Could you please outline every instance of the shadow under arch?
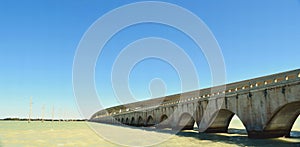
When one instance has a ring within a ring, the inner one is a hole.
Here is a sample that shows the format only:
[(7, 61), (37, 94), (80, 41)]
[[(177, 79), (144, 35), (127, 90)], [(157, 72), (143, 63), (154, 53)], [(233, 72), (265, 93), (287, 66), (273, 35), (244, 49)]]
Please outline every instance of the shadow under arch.
[(127, 116), (125, 123), (127, 125), (129, 125), (129, 118)]
[(139, 115), (138, 120), (136, 126), (140, 127), (138, 126), (144, 126), (144, 122), (142, 117), (140, 116)]
[(179, 118), (178, 122), (176, 122), (176, 127), (172, 129), (179, 130), (193, 130), (194, 128), (195, 121), (194, 117), (190, 114), (186, 112), (184, 114), (183, 112)]
[(168, 116), (164, 114), (160, 117), (160, 122), (162, 122), (168, 119)]
[(240, 120), (247, 131), (247, 127), (246, 127), (244, 122), (240, 119), (238, 115), (237, 115), (231, 111), (226, 109), (220, 109), (219, 111), (214, 114), (215, 115), (217, 115), (210, 126), (209, 126), (205, 132), (210, 133), (228, 133), (228, 128), (231, 121), (233, 117), (234, 116), (236, 115)]
[(160, 120), (158, 124), (157, 123), (156, 128), (161, 129), (167, 128), (170, 127), (169, 121), (168, 120), (168, 116), (165, 114), (163, 114), (160, 118)]
[(135, 124), (135, 119), (136, 118), (132, 117), (130, 123), (131, 126), (134, 126)]
[(146, 121), (146, 122), (145, 126), (148, 127), (156, 125), (155, 124), (155, 122), (152, 116), (150, 115), (149, 115)]
[(124, 123), (124, 118), (121, 118), (121, 123), (124, 124), (125, 122)]
[(263, 131), (263, 132), (256, 133), (250, 134), (256, 137), (263, 138), (283, 137), (284, 136), (289, 137), (290, 135), (291, 130), (293, 126), (293, 125), (300, 113), (300, 101), (296, 102), (294, 102), (288, 103), (277, 109), (273, 115), (267, 123)]

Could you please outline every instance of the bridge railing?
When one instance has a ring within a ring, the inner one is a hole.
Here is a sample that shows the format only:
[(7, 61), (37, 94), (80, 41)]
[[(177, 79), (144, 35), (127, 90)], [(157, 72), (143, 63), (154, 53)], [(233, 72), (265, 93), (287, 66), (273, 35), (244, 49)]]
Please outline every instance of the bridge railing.
[[(146, 111), (150, 109), (155, 109), (159, 107), (163, 107), (173, 105), (177, 105), (181, 103), (186, 103), (194, 101), (204, 100), (208, 100), (212, 98), (216, 98), (224, 96), (238, 93), (249, 92), (257, 89), (264, 88), (272, 87), (278, 85), (291, 83), (296, 81), (300, 81), (300, 69), (295, 70), (271, 75), (266, 76), (242, 81), (229, 84), (225, 85), (217, 86), (189, 92), (182, 93), (180, 97), (177, 95), (166, 96), (171, 100), (157, 104), (155, 104), (146, 106), (142, 105), (143, 101), (136, 103), (136, 108), (128, 108), (124, 110), (112, 112), (109, 112), (105, 114), (98, 115), (96, 114), (106, 110), (100, 111), (94, 114), (92, 118), (98, 118), (102, 117), (118, 115), (140, 111)], [(212, 89), (214, 91), (212, 94)], [(115, 106), (118, 107), (120, 106)]]

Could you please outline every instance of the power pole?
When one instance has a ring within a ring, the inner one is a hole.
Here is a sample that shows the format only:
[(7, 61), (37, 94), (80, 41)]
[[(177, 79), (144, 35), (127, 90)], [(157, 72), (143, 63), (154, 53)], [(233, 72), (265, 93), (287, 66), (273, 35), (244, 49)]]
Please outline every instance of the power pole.
[(54, 105), (52, 108), (52, 123), (54, 120)]
[(62, 108), (60, 110), (61, 114), (60, 112), (61, 120), (63, 122), (67, 121), (65, 119), (65, 110), (66, 109)]
[(32, 97), (30, 97), (30, 104), (29, 102), (30, 107), (28, 121), (29, 124), (31, 120), (32, 110)]
[(58, 117), (59, 115), (59, 123), (61, 120), (61, 112), (60, 114), (61, 110), (61, 107), (59, 110), (60, 115), (59, 113)]
[(44, 117), (45, 105), (43, 105), (42, 108), (42, 117), (41, 120), (43, 124), (44, 121)]

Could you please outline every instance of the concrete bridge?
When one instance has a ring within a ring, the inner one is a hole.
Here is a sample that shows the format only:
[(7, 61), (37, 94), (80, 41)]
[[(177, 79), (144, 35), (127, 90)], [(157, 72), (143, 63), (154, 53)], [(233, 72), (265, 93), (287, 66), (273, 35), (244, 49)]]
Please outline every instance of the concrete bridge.
[(115, 124), (121, 123), (132, 126), (142, 126), (146, 127), (153, 126), (157, 128), (171, 128), (176, 130), (193, 129), (195, 121), (199, 129), (199, 132), (227, 132), (230, 121), (235, 114), (237, 115), (245, 127), (250, 138), (271, 138), (276, 137), (289, 136), (292, 127), (300, 112), (300, 69), (295, 70), (267, 76), (257, 78), (229, 84), (225, 85), (178, 94), (150, 100), (142, 101), (134, 103), (112, 107), (98, 112), (93, 115), (90, 120), (97, 122)]

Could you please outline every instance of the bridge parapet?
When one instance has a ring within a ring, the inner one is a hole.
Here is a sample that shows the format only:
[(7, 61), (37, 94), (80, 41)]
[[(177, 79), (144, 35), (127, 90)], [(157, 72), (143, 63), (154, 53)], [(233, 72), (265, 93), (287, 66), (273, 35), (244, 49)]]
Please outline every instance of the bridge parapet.
[[(226, 89), (222, 88), (224, 85), (212, 87), (194, 91), (182, 93), (184, 96), (180, 96), (179, 94), (167, 96), (169, 100), (164, 102), (158, 103), (153, 103), (153, 105), (144, 105), (144, 101), (137, 102), (132, 104), (131, 107), (126, 108), (122, 105), (117, 106), (109, 108), (108, 109), (99, 111), (98, 113), (102, 111), (108, 111), (100, 116), (112, 116), (119, 114), (125, 114), (138, 111), (143, 111), (151, 109), (154, 109), (158, 107), (163, 107), (172, 105), (176, 105), (182, 103), (187, 103), (193, 101), (197, 101), (208, 100), (211, 98), (225, 97), (223, 96), (234, 94), (247, 92), (255, 90), (260, 89), (276, 86), (289, 83), (300, 80), (300, 69), (296, 70), (280, 73), (262, 77), (246, 80), (225, 85)], [(215, 89), (216, 92), (212, 93), (211, 89)], [(97, 117), (97, 115), (93, 115), (91, 118)], [(225, 89), (221, 91), (216, 91), (219, 89)], [(167, 97), (158, 98), (158, 99), (163, 99)], [(189, 97), (184, 95), (191, 95)], [(110, 110), (115, 110), (111, 112)], [(146, 100), (151, 101), (152, 100)], [(129, 104), (124, 104), (127, 105)]]
[[(184, 93), (143, 101), (113, 107), (99, 111), (92, 116), (90, 120), (106, 120), (100, 122), (111, 123), (116, 121), (123, 123), (127, 120), (126, 124), (141, 126), (147, 126), (147, 122), (151, 117), (151, 124), (157, 124), (169, 117), (168, 121), (176, 126), (182, 118), (186, 119), (190, 117), (192, 119), (187, 121), (189, 125), (183, 128), (192, 128), (192, 122), (197, 122), (197, 126), (200, 124), (209, 101), (217, 101), (221, 100), (226, 102), (222, 104), (221, 109), (227, 111), (223, 111), (219, 114), (215, 114), (217, 118), (208, 130), (214, 132), (223, 131), (221, 132), (227, 131), (228, 126), (231, 119), (234, 114), (238, 115), (245, 126), (250, 136), (259, 136), (259, 134), (270, 134), (261, 136), (273, 137), (282, 136), (282, 131), (286, 135), (290, 126), (299, 112), (300, 114), (300, 69), (285, 72), (233, 83)], [(285, 126), (284, 123), (284, 119), (279, 119), (279, 117), (273, 120), (273, 115), (278, 115), (282, 117), (282, 113), (286, 113), (290, 110), (286, 106), (290, 106), (299, 107), (299, 110), (295, 111), (292, 118), (285, 118), (290, 120), (289, 125)], [(284, 130), (277, 131), (275, 130), (280, 127)], [(280, 120), (280, 125), (275, 124)], [(284, 109), (280, 110), (282, 106)], [(196, 111), (195, 113), (190, 111)]]

